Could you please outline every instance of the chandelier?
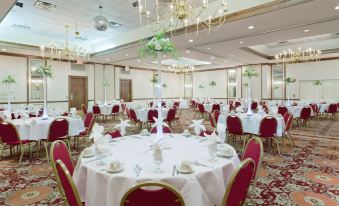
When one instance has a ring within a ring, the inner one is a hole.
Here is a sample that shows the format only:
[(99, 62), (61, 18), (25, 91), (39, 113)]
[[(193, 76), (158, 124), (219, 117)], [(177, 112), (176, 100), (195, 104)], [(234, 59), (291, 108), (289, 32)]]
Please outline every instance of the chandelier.
[(183, 32), (186, 34), (189, 32), (196, 30), (197, 35), (200, 29), (204, 29), (208, 28), (208, 33), (214, 28), (218, 29), (221, 25), (225, 23), (226, 19), (225, 13), (227, 12), (227, 4), (226, 0), (217, 0), (216, 4), (220, 3), (218, 7), (214, 9), (209, 4), (209, 0), (138, 0), (138, 8), (139, 20), (141, 25), (153, 23), (154, 29), (156, 31), (162, 30), (173, 34), (173, 31), (178, 32)]
[(275, 59), (277, 64), (281, 63), (286, 64), (303, 63), (313, 61), (317, 61), (320, 59), (321, 55), (321, 50), (315, 50), (311, 48), (304, 50), (303, 50), (300, 48), (297, 50), (288, 49), (286, 52), (285, 50), (280, 53), (275, 55)]
[[(46, 44), (42, 44), (40, 47), (41, 57), (45, 59), (57, 60), (60, 61), (62, 60), (75, 61), (78, 63), (89, 60), (90, 52), (85, 48), (78, 43), (74, 42), (73, 43), (69, 42), (68, 37), (68, 31), (69, 27), (67, 24), (65, 27), (65, 41), (60, 44), (62, 45), (59, 45), (53, 41)], [(79, 32), (77, 30), (74, 35), (79, 36)]]
[(195, 69), (194, 66), (186, 65), (177, 65), (175, 64), (170, 66), (169, 65), (168, 70), (169, 70), (177, 74), (188, 74), (192, 73)]
[(94, 26), (97, 31), (106, 31), (109, 25), (109, 22), (106, 17), (102, 16), (102, 15), (101, 11), (103, 7), (102, 6), (102, 5), (99, 6), (100, 14), (93, 19), (94, 23)]

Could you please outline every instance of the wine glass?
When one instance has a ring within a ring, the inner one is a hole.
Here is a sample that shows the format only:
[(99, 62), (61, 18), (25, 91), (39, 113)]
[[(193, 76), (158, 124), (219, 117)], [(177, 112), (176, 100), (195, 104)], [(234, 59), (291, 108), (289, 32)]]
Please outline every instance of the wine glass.
[(218, 159), (216, 159), (217, 150), (218, 152), (217, 144), (211, 144), (209, 145), (208, 145), (209, 161), (214, 162)]

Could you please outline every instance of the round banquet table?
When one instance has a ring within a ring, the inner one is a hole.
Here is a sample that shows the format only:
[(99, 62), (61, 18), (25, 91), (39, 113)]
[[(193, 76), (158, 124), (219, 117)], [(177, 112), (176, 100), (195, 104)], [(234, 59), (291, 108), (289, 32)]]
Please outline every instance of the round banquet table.
[[(18, 119), (10, 120), (9, 122), (13, 124), (16, 128), (20, 136), (21, 140), (36, 140), (47, 139), (48, 135), (49, 127), (51, 123), (55, 118), (51, 117), (50, 116), (47, 120), (43, 120), (39, 117), (37, 118), (30, 118), (25, 120), (23, 119)], [(68, 120), (69, 124), (69, 131), (68, 133), (70, 137), (74, 136), (79, 135), (79, 133), (85, 130), (84, 124), (82, 120), (79, 116), (75, 117), (61, 117), (59, 118), (64, 118)]]
[[(243, 131), (243, 132), (251, 134), (258, 135), (259, 131), (260, 123), (264, 116), (262, 116), (256, 113), (251, 116), (247, 116), (247, 114), (245, 113), (235, 114), (240, 117), (242, 123)], [(281, 116), (275, 115), (275, 119), (276, 118), (278, 123), (277, 126), (277, 136), (282, 136), (285, 127), (285, 123), (283, 117)], [(227, 127), (226, 120), (226, 119), (228, 115), (220, 115), (218, 119), (217, 126), (218, 130), (222, 130), (225, 131)]]
[[(163, 155), (164, 161), (161, 167), (163, 173), (154, 174), (155, 164), (153, 163), (152, 152), (146, 152), (149, 148), (155, 136), (148, 136), (144, 137), (139, 135), (128, 136), (114, 139), (114, 142), (109, 143), (109, 149), (112, 153), (104, 158), (99, 160), (97, 157), (83, 158), (81, 153), (74, 172), (73, 178), (82, 200), (89, 206), (119, 206), (123, 195), (135, 184), (146, 181), (161, 181), (169, 184), (176, 188), (182, 196), (187, 206), (208, 206), (221, 205), (226, 186), (232, 173), (240, 163), (240, 161), (233, 147), (234, 156), (229, 158), (223, 158), (217, 157), (217, 162), (210, 162), (208, 153), (206, 143), (201, 137), (192, 136), (187, 138), (179, 134), (164, 134), (163, 144), (166, 149), (163, 150)], [(183, 160), (190, 161), (197, 161), (205, 166), (194, 166), (194, 172), (190, 174), (177, 174), (173, 175), (173, 166), (180, 164)], [(118, 160), (124, 163), (124, 170), (119, 173), (108, 173), (106, 169), (112, 160)], [(138, 164), (142, 169), (138, 177), (135, 173), (134, 169)]]
[(318, 108), (319, 106), (319, 111), (320, 113), (324, 113), (326, 109), (327, 111), (328, 109), (330, 104), (317, 104)]
[[(288, 112), (293, 114), (293, 118), (300, 118), (301, 110), (305, 107), (301, 106), (289, 106), (291, 107), (287, 107), (288, 111)], [(311, 116), (314, 116), (314, 113), (312, 109), (311, 110)]]
[[(144, 123), (148, 121), (148, 111), (151, 109), (147, 109), (144, 108), (140, 109), (136, 109), (135, 112), (138, 120), (139, 120)], [(162, 116), (165, 120), (166, 119), (168, 114), (169, 108), (162, 108)]]

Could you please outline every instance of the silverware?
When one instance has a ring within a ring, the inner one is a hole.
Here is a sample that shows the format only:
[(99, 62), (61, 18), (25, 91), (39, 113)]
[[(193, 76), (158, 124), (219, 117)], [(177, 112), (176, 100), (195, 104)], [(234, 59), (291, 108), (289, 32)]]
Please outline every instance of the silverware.
[(213, 168), (213, 167), (203, 164), (199, 163), (201, 162), (196, 161), (192, 163), (195, 164), (195, 165), (209, 168)]

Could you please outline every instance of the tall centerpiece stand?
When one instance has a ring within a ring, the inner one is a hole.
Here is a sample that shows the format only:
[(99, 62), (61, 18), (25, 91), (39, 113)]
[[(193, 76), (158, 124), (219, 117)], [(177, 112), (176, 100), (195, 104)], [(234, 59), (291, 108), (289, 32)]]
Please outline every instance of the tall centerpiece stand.
[(287, 88), (287, 96), (288, 98), (286, 106), (289, 107), (291, 106), (290, 99), (290, 90), (289, 85), (295, 83), (296, 81), (297, 80), (291, 77), (289, 77), (285, 79), (285, 83)]
[(110, 86), (106, 80), (104, 80), (102, 84), (104, 88), (104, 104), (107, 104), (107, 87), (109, 87)]
[(317, 89), (317, 100), (320, 104), (321, 98), (321, 88), (322, 82), (319, 80), (315, 80), (314, 82), (313, 80), (313, 84)]
[(44, 103), (42, 119), (45, 120), (49, 119), (48, 118), (47, 101), (47, 80), (48, 78), (52, 78), (53, 75), (52, 70), (52, 65), (46, 65), (48, 66), (42, 65), (41, 65), (34, 71), (38, 74), (42, 75), (43, 79), (44, 98)]
[(248, 104), (247, 115), (251, 116), (252, 114), (253, 116), (253, 112), (251, 108), (252, 103), (251, 94), (252, 77), (256, 77), (258, 76), (257, 72), (252, 68), (250, 67), (248, 68), (244, 71), (243, 76), (246, 78), (248, 78), (248, 84), (247, 89), (248, 87), (248, 93), (247, 98)]
[(8, 102), (6, 110), (10, 112), (11, 112), (12, 108), (11, 110), (11, 85), (16, 83), (16, 82), (15, 78), (11, 75), (9, 75), (2, 80), (2, 84), (5, 84), (7, 87), (8, 94), (7, 95)]
[(162, 112), (162, 88), (163, 90), (162, 83), (162, 79), (161, 60), (164, 55), (170, 56), (176, 58), (176, 52), (175, 48), (173, 44), (169, 39), (170, 38), (166, 38), (164, 32), (159, 32), (146, 43), (145, 47), (143, 47), (140, 51), (141, 56), (143, 57), (150, 56), (156, 59), (157, 61), (157, 71), (158, 75), (156, 85), (155, 83), (156, 89), (157, 106), (158, 114), (158, 121), (156, 121), (157, 133), (156, 139), (156, 143), (160, 141), (163, 137), (163, 131), (162, 124), (163, 126), (162, 119), (163, 121)]

